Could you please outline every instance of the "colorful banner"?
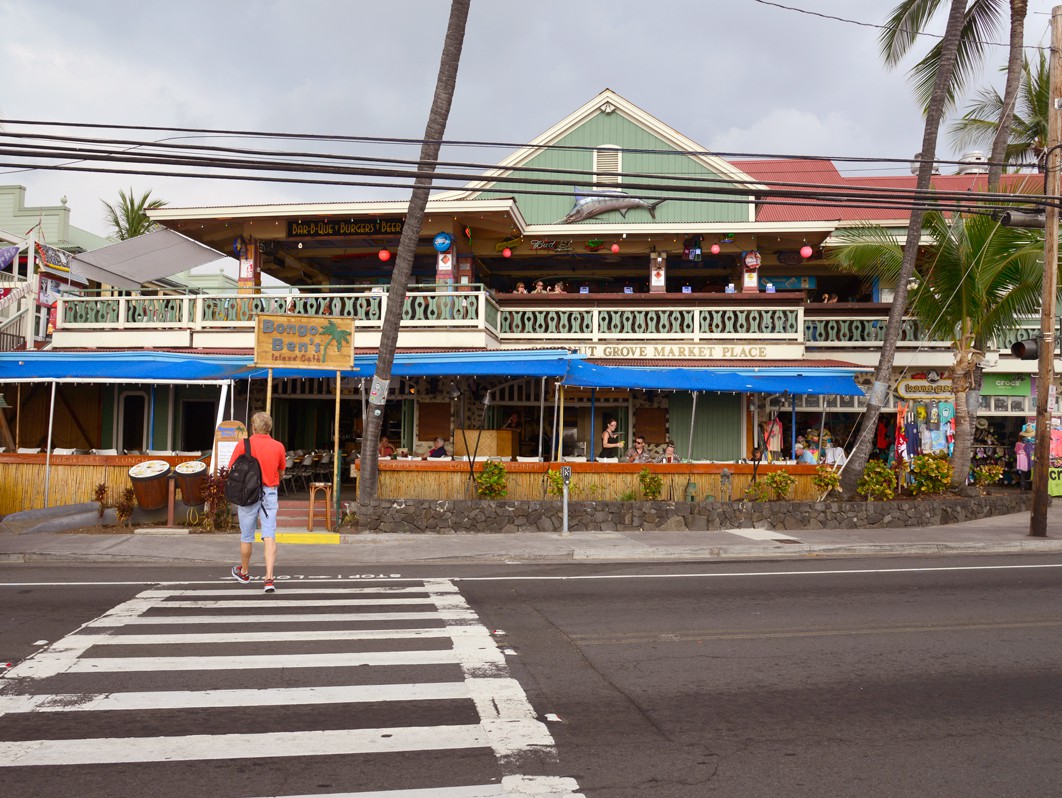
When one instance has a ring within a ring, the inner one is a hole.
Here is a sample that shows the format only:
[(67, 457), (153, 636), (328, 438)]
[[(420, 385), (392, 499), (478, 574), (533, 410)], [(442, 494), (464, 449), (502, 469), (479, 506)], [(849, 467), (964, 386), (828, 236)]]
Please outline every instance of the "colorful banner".
[(6, 269), (15, 259), (20, 251), (20, 247), (16, 245), (0, 248), (0, 269)]

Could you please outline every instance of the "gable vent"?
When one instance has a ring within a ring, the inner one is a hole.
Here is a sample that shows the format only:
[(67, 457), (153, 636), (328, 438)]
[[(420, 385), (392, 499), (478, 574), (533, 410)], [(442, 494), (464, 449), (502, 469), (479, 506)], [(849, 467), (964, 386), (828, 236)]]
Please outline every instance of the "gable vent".
[(617, 185), (621, 182), (619, 173), (621, 172), (621, 150), (617, 147), (601, 147), (594, 150), (594, 172), (596, 185)]

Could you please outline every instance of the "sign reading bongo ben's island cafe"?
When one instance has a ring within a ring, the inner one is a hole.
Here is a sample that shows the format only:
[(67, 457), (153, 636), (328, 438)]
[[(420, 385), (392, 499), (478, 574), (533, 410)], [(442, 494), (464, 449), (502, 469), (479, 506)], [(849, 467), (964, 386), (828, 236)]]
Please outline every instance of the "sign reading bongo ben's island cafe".
[(354, 339), (354, 322), (353, 318), (309, 316), (256, 315), (254, 362), (256, 366), (270, 368), (307, 368), (335, 371), (351, 369), (353, 365)]

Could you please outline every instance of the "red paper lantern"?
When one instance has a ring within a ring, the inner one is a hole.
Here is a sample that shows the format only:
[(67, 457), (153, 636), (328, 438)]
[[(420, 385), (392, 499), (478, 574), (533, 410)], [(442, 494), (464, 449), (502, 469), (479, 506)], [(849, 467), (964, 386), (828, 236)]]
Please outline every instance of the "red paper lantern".
[(813, 253), (813, 250), (811, 246), (805, 244), (800, 250), (800, 254), (802, 258), (807, 259), (811, 257)]
[(717, 243), (713, 243), (710, 248), (710, 252), (714, 255), (718, 255), (720, 253), (721, 249), (720, 245)]
[(619, 253), (620, 249), (619, 245), (614, 243), (615, 244), (612, 244), (610, 248), (612, 253), (616, 254)]
[(390, 260), (391, 254), (389, 250), (385, 248), (386, 249), (382, 249), (378, 252), (378, 256), (381, 261), (386, 262)]
[(510, 248), (507, 247), (502, 250), (502, 256), (505, 258), (510, 258), (512, 254), (512, 252)]

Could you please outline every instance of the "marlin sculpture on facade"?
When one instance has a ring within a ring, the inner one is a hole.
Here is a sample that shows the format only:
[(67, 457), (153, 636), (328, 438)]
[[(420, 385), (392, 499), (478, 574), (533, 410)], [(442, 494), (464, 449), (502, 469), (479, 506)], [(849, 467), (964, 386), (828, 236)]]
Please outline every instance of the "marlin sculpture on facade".
[(660, 199), (650, 203), (617, 189), (603, 189), (586, 196), (576, 193), (576, 198), (574, 206), (564, 218), (556, 224), (570, 224), (591, 218), (610, 211), (617, 211), (625, 218), (628, 210), (644, 207), (655, 221), (655, 209), (667, 199)]

